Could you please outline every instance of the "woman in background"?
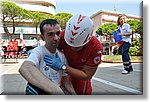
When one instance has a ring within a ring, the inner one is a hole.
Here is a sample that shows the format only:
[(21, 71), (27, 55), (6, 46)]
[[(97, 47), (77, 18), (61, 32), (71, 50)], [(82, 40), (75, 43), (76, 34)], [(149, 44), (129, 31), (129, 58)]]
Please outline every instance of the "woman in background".
[(129, 24), (127, 23), (125, 19), (126, 17), (124, 15), (120, 15), (118, 18), (117, 22), (118, 28), (119, 29), (121, 29), (119, 30), (122, 32), (117, 35), (122, 36), (122, 40), (123, 42), (121, 47), (120, 45), (121, 51), (123, 64), (124, 66), (124, 70), (123, 68), (122, 74), (127, 74), (131, 72), (132, 70), (133, 72), (133, 69), (131, 63), (130, 57), (128, 53), (129, 53), (130, 46), (131, 44), (131, 40), (130, 35), (132, 35), (132, 29), (131, 29)]

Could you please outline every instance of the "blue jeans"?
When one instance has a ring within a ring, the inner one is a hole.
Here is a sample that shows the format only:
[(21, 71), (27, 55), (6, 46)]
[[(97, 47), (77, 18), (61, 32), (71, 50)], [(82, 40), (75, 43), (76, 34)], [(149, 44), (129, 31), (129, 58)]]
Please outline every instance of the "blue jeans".
[(122, 59), (124, 67), (125, 70), (130, 71), (130, 70), (132, 67), (129, 54), (128, 55), (131, 44), (128, 42), (124, 42), (122, 46), (121, 47)]

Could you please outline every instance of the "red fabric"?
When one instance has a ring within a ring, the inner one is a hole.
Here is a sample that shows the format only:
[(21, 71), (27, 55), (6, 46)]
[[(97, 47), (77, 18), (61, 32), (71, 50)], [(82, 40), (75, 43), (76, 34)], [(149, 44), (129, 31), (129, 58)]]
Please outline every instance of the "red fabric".
[(83, 94), (87, 95), (91, 95), (92, 94), (92, 90), (91, 81), (89, 80), (87, 80), (86, 89), (85, 88), (85, 93), (83, 93), (84, 88), (86, 81), (82, 80), (79, 80), (75, 78), (71, 77), (70, 78), (70, 79), (77, 94), (79, 95), (83, 95)]
[(12, 44), (13, 50), (19, 51), (18, 50), (18, 41), (14, 40), (13, 42), (12, 40)]
[[(64, 32), (65, 31), (61, 32), (60, 39), (59, 49), (63, 51), (68, 62), (71, 67), (76, 68), (82, 70), (83, 66), (86, 65), (93, 67), (95, 67), (99, 65), (101, 61), (101, 57), (103, 49), (102, 45), (100, 43), (97, 39), (97, 38), (93, 36), (91, 39), (92, 40), (79, 51), (81, 52), (77, 52), (73, 51), (71, 46), (67, 45), (64, 39)], [(85, 82), (84, 80), (79, 80), (72, 77), (71, 76), (71, 80), (75, 89), (75, 90), (77, 93), (78, 94), (83, 94), (83, 89)], [(92, 92), (92, 88), (90, 80), (88, 80), (86, 91), (86, 94), (91, 94)]]
[[(12, 45), (11, 47), (10, 41), (7, 46), (7, 51), (13, 50), (12, 49)], [(6, 52), (6, 56), (9, 56), (10, 52)]]
[(124, 41), (122, 40), (118, 42), (118, 46), (121, 47), (123, 45)]

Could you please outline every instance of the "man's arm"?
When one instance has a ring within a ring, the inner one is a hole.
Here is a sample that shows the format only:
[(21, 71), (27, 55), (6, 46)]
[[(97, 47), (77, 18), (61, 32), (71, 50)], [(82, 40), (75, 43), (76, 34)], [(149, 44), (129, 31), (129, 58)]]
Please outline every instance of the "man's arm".
[(71, 82), (72, 81), (70, 81), (68, 76), (63, 76), (62, 79), (62, 83), (64, 87), (65, 87), (67, 91), (73, 95), (76, 95), (76, 93)]
[(133, 34), (130, 32), (128, 33), (123, 33), (125, 34), (119, 33), (118, 36), (129, 36)]
[[(82, 70), (77, 69), (70, 66), (66, 66), (68, 67), (65, 69), (67, 73), (73, 77), (77, 78), (78, 79), (84, 80), (91, 79), (95, 72), (96, 72), (98, 65), (94, 67), (89, 66), (85, 65), (84, 65)], [(55, 70), (62, 70), (63, 63), (61, 61), (59, 57), (47, 56), (46, 57), (45, 55), (44, 60), (47, 66), (49, 66)]]
[(85, 65), (83, 69), (81, 70), (74, 68), (73, 68), (69, 66), (67, 66), (66, 72), (73, 77), (77, 78), (78, 79), (84, 80), (91, 79), (94, 74), (96, 71), (98, 66), (94, 67), (89, 66)]
[(40, 71), (39, 71), (33, 63), (29, 61), (25, 61), (22, 65), (19, 70), (20, 74), (30, 83), (36, 86), (41, 89), (50, 94), (64, 94), (62, 90), (59, 86), (55, 84), (50, 80)]

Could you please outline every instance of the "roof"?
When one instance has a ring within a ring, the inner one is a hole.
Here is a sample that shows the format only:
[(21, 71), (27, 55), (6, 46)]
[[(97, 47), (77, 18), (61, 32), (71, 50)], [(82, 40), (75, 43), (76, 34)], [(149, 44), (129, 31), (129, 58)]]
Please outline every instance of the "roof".
[[(124, 13), (117, 12), (115, 11), (101, 10), (91, 16), (91, 18), (93, 18), (98, 15), (102, 13), (110, 14), (118, 16), (122, 14), (124, 14)], [(129, 14), (125, 14), (127, 17), (132, 17), (130, 18), (134, 17), (136, 19), (142, 19), (142, 17)]]
[(19, 2), (32, 3), (36, 3), (48, 5), (53, 5), (56, 9), (56, 1), (54, 0), (13, 0), (11, 1)]

